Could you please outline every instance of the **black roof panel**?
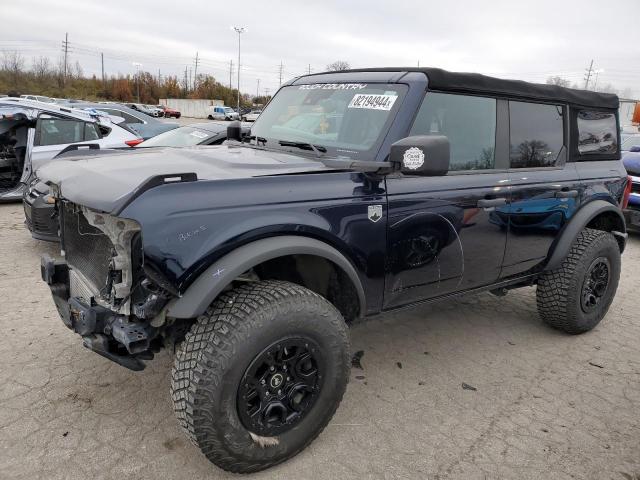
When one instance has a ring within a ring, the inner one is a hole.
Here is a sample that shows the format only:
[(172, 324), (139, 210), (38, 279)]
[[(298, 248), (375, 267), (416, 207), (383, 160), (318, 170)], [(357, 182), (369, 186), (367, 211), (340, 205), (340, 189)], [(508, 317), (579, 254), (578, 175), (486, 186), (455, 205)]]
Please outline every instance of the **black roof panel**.
[[(502, 79), (475, 73), (450, 72), (439, 68), (386, 67), (380, 68), (354, 69), (335, 73), (342, 74), (360, 72), (422, 72), (428, 77), (429, 89), (465, 93), (479, 93), (495, 95), (501, 95), (532, 100), (560, 102), (578, 106), (597, 108), (615, 109), (619, 108), (619, 100), (617, 95), (562, 87), (554, 85), (532, 83), (519, 80)], [(324, 75), (330, 72), (324, 72), (316, 75)]]

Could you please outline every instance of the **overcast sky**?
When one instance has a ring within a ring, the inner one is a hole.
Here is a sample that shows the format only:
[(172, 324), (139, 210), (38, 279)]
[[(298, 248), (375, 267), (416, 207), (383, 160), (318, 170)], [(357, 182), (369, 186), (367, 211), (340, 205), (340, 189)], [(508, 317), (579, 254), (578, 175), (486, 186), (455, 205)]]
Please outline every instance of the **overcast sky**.
[(57, 60), (65, 33), (69, 33), (71, 62), (79, 61), (85, 73), (100, 75), (100, 52), (104, 52), (107, 75), (135, 73), (134, 61), (143, 64), (142, 68), (155, 74), (184, 76), (185, 67), (193, 68), (196, 51), (202, 61), (197, 71), (211, 74), (224, 83), (229, 83), (229, 62), (237, 63), (238, 36), (231, 28), (232, 24), (244, 26), (248, 31), (242, 35), (241, 90), (253, 94), (260, 78), (260, 95), (268, 88), (272, 94), (279, 84), (279, 66), (282, 61), (285, 79), (302, 74), (310, 67), (312, 72), (322, 71), (333, 60), (345, 60), (353, 67), (394, 66), (435, 66), (458, 71), (472, 71), (503, 77), (543, 82), (551, 75), (560, 75), (583, 86), (585, 70), (593, 58), (599, 85), (611, 83), (621, 90), (629, 89), (640, 98), (640, 0), (588, 0), (482, 1), (452, 0), (448, 2), (424, 0), (364, 1), (228, 1), (92, 0), (0, 0), (0, 50), (17, 49), (30, 60), (32, 56), (47, 55)]

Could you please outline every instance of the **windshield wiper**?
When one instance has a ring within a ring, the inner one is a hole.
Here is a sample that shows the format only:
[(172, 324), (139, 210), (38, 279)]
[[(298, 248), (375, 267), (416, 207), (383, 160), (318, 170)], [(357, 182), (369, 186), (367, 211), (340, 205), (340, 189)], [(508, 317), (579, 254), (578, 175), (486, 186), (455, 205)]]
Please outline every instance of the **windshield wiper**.
[(303, 142), (299, 142), (280, 140), (279, 143), (280, 146), (286, 146), (298, 148), (304, 150), (309, 150), (314, 152), (318, 156), (323, 156), (321, 155), (327, 152), (326, 147), (318, 145), (314, 145), (310, 143)]
[(256, 140), (256, 147), (258, 144), (258, 142), (264, 144), (262, 145), (266, 144), (267, 140), (266, 138), (254, 135), (249, 135), (251, 136), (246, 136), (242, 138), (241, 143), (245, 143), (248, 141), (250, 144), (252, 140)]

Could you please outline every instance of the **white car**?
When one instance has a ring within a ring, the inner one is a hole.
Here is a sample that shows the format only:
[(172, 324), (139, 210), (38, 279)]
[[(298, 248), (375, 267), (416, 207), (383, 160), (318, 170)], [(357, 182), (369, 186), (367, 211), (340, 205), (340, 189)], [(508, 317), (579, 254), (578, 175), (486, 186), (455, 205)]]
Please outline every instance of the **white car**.
[(56, 103), (55, 99), (46, 96), (34, 95), (21, 95), (20, 98), (27, 100), (37, 101), (47, 103)]
[(126, 148), (140, 141), (139, 137), (125, 126), (117, 123), (122, 123), (123, 119), (95, 111), (80, 110), (53, 104), (47, 104), (37, 101), (9, 97), (0, 99), (0, 202), (20, 201), (26, 187), (39, 167), (67, 151), (86, 149)]
[(154, 105), (143, 105), (152, 113), (150, 114), (154, 117), (164, 117), (164, 110)]
[(256, 121), (259, 116), (262, 112), (262, 110), (251, 110), (250, 112), (244, 115), (243, 115), (242, 119), (243, 121), (252, 122)]
[(216, 105), (212, 105), (207, 108), (207, 118), (211, 120), (238, 120), (239, 118), (238, 113), (230, 107)]

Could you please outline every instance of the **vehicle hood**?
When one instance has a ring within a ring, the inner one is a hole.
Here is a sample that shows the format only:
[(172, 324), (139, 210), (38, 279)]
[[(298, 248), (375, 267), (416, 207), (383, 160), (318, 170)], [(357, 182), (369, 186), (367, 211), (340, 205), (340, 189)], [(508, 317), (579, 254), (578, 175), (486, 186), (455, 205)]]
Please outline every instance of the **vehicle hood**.
[(623, 163), (628, 173), (635, 176), (640, 176), (640, 153), (633, 152), (629, 152), (624, 154), (623, 159)]
[(198, 180), (222, 180), (309, 172), (323, 170), (335, 170), (313, 159), (288, 153), (255, 149), (245, 146), (221, 145), (184, 148), (159, 147), (155, 148), (123, 150), (107, 154), (81, 156), (46, 164), (37, 171), (37, 177), (43, 182), (56, 185), (61, 197), (74, 203), (105, 212), (116, 212), (121, 210), (140, 187), (153, 177), (160, 175), (195, 173)]

